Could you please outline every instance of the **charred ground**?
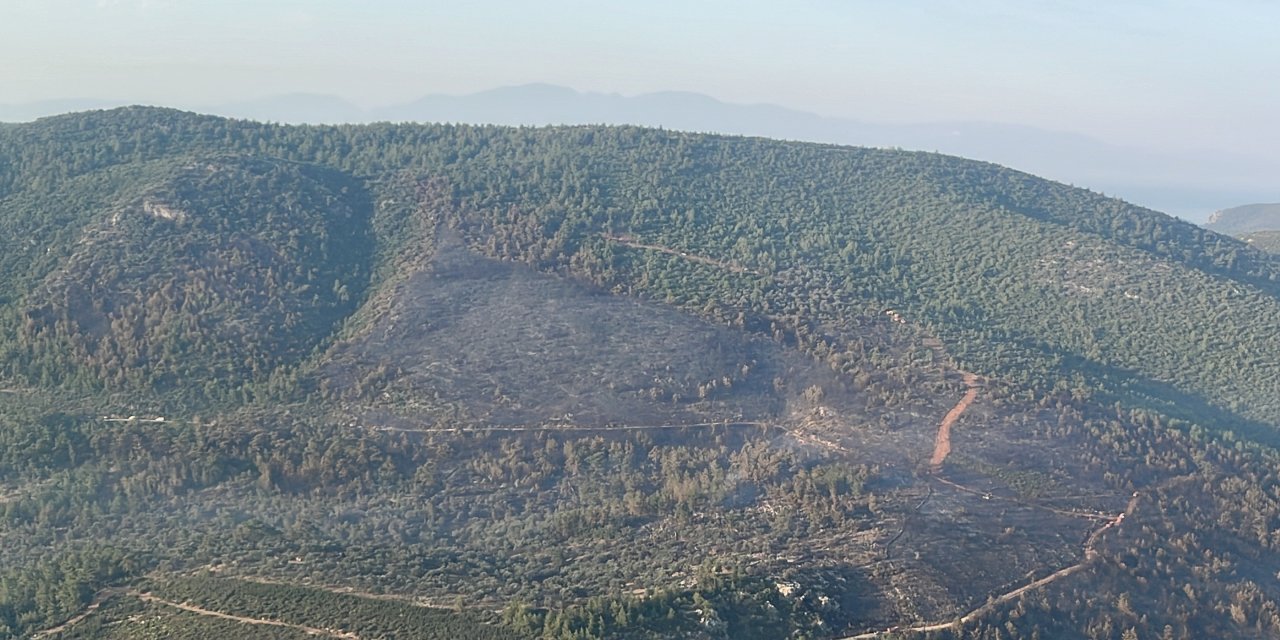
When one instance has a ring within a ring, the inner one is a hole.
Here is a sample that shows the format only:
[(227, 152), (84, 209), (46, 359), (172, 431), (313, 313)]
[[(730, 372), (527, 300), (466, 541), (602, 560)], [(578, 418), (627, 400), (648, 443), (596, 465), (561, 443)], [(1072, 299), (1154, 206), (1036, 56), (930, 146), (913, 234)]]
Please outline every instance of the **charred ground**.
[(513, 129), (435, 126), (281, 127), (130, 108), (0, 129), (4, 386), (0, 456), (0, 635), (210, 635), (416, 637), (446, 629), (476, 637), (872, 637), (876, 635), (1126, 637), (1273, 636), (1277, 627), (1275, 432), (1280, 353), (1275, 258), (1152, 212), (985, 164), (938, 156), (620, 128)]

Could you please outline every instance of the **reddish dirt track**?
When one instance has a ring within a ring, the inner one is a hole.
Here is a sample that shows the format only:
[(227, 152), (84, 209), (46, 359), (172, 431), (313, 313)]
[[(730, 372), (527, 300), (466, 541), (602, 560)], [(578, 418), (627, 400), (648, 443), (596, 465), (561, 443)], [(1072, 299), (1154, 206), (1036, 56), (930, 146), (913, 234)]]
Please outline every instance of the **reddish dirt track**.
[(935, 446), (930, 462), (930, 468), (933, 473), (939, 472), (943, 463), (951, 450), (951, 429), (954, 424), (976, 399), (979, 387), (977, 374), (964, 372), (964, 381), (968, 389), (966, 393), (962, 398), (944, 417), (939, 427), (935, 440)]

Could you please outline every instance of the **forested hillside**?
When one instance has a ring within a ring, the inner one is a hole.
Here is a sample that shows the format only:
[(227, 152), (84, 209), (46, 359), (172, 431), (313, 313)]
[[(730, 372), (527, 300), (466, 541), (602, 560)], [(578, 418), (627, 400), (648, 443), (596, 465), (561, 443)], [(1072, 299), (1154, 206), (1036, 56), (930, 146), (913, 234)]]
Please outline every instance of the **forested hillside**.
[[(826, 308), (901, 307), (911, 318), (950, 334), (962, 360), (981, 369), (1049, 386), (1080, 371), (1099, 389), (1199, 400), (1215, 417), (1280, 422), (1280, 375), (1268, 363), (1280, 361), (1280, 347), (1271, 330), (1278, 318), (1276, 260), (1243, 244), (1162, 215), (988, 164), (930, 154), (832, 147), (621, 128), (514, 129), (452, 126), (276, 127), (149, 109), (129, 109), (49, 119), (5, 135), (6, 166), (0, 185), (15, 207), (24, 195), (62, 189), (81, 194), (81, 176), (142, 161), (183, 164), (191, 154), (217, 152), (327, 165), (371, 183), (371, 188), (418, 175), (418, 192), (382, 199), (382, 247), (414, 242), (401, 234), (423, 198), (430, 217), (459, 231), (482, 253), (578, 274), (593, 281), (695, 308), (764, 316), (794, 325), (841, 321)], [(617, 242), (619, 236), (739, 265), (740, 271), (721, 269)], [(1199, 320), (1214, 317), (1217, 333), (1233, 335), (1232, 344), (1216, 344)], [(45, 252), (69, 251), (77, 240), (64, 232)], [(238, 206), (263, 206), (261, 199), (237, 190)], [(144, 168), (134, 181), (154, 178)]]
[[(5, 273), (10, 298), (29, 292), (13, 309), (20, 324), (11, 345), (11, 369), (30, 380), (75, 387), (146, 389), (184, 398), (190, 391), (218, 398), (247, 384), (265, 384), (297, 363), (352, 310), (367, 283), (371, 246), (368, 222), (370, 203), (359, 182), (332, 171), (278, 161), (215, 157), (147, 163), (138, 171), (142, 178), (108, 201), (66, 211), (79, 204), (55, 197), (42, 200), (6, 199), (5, 219), (34, 228), (11, 236), (14, 248), (5, 255), (13, 267)], [(110, 170), (115, 185), (123, 181), (119, 171)], [(49, 224), (61, 215), (68, 219), (58, 227)], [(87, 188), (77, 177), (69, 189)]]
[(871, 637), (889, 627), (904, 637), (1269, 637), (1280, 632), (1277, 444), (1280, 436), (1280, 259), (1245, 243), (1143, 208), (990, 164), (939, 155), (615, 127), (514, 128), (430, 125), (283, 127), (143, 107), (62, 116), (0, 130), (0, 637), (56, 630), (67, 637), (195, 637), (238, 632), (259, 636), (422, 637), (431, 629), (479, 637)]

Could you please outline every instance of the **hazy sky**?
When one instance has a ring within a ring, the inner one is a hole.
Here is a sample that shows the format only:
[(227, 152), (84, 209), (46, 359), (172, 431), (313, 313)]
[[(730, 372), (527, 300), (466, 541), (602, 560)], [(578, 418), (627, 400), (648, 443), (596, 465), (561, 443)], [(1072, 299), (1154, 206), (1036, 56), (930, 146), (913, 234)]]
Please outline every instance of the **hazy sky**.
[(702, 92), (730, 102), (769, 102), (831, 115), (874, 121), (974, 120), (1013, 123), (1084, 133), (1116, 143), (1159, 148), (1222, 150), (1274, 155), (1280, 131), (1280, 3), (1263, 0), (1196, 2), (973, 0), (792, 0), (788, 2), (726, 1), (470, 0), (0, 0), (0, 104), (85, 96), (185, 106), (217, 104), (293, 92), (333, 93), (366, 107), (405, 102), (429, 93), (464, 93), (505, 85), (544, 81), (584, 90), (631, 94), (672, 89)]

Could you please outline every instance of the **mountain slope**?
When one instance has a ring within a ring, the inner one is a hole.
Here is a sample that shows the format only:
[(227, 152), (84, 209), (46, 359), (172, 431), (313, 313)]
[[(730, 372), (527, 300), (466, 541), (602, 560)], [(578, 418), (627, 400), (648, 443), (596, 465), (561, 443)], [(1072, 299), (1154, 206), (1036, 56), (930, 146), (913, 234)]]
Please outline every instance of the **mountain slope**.
[[(22, 637), (78, 619), (84, 630), (143, 636), (146, 619), (191, 636), (278, 615), (289, 631), (414, 633), (401, 608), (372, 606), (385, 597), (464, 609), (455, 620), (490, 620), (472, 635), (560, 638), (857, 637), (889, 628), (981, 638), (1158, 636), (1263, 637), (1280, 633), (1277, 442), (1280, 424), (1280, 263), (1266, 252), (1145, 209), (990, 164), (944, 156), (617, 127), (512, 128), (429, 125), (286, 127), (135, 107), (0, 128), (0, 310), (4, 373), (0, 410), (0, 634)], [(362, 612), (359, 628), (334, 607)]]
[[(7, 135), (12, 164), (0, 181), (50, 183), (115, 163), (169, 157), (215, 147), (229, 153), (260, 152), (373, 177), (394, 170), (445, 183), (452, 213), (447, 219), (481, 253), (579, 274), (610, 287), (643, 293), (693, 308), (782, 320), (792, 330), (843, 321), (838, 309), (898, 306), (965, 347), (958, 355), (973, 366), (1049, 386), (1082, 374), (1092, 389), (1231, 422), (1280, 422), (1280, 377), (1268, 363), (1280, 361), (1280, 350), (1270, 329), (1280, 315), (1276, 261), (1268, 255), (1157, 213), (986, 164), (929, 154), (819, 146), (622, 128), (505, 129), (492, 127), (384, 125), (310, 129), (239, 123), (166, 111), (130, 109), (39, 122)], [(646, 243), (706, 257), (706, 264), (622, 246), (607, 238), (628, 234)], [(1199, 328), (1201, 315), (1218, 316), (1237, 343), (1225, 346)], [(751, 278), (708, 267), (718, 263), (743, 265)], [(151, 134), (137, 127), (155, 120), (166, 132)], [(52, 150), (57, 161), (41, 165), (37, 159)]]
[(1236, 236), (1250, 232), (1280, 230), (1280, 204), (1250, 204), (1217, 211), (1212, 214), (1205, 225), (1205, 227), (1219, 233)]
[[(19, 262), (30, 247), (61, 257), (24, 278), (21, 269), (9, 270), (10, 296), (22, 301), (10, 307), (20, 323), (9, 359), (13, 368), (32, 380), (71, 380), (92, 386), (148, 388), (181, 395), (199, 380), (201, 393), (210, 393), (209, 382), (225, 388), (264, 382), (282, 365), (298, 363), (351, 309), (367, 283), (370, 254), (367, 226), (369, 204), (360, 184), (327, 170), (247, 157), (207, 157), (154, 163), (133, 179), (145, 185), (80, 211), (80, 230), (44, 238), (40, 232), (9, 237)], [(32, 210), (29, 201), (6, 200), (8, 220), (39, 220), (48, 209)]]

